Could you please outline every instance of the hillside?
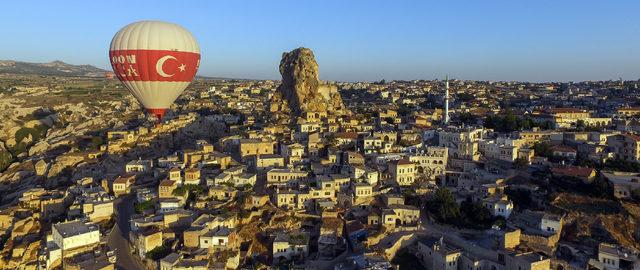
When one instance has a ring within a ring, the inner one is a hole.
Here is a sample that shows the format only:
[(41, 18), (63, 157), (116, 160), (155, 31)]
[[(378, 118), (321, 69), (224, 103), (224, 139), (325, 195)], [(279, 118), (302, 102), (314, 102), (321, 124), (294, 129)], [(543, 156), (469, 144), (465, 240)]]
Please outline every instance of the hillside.
[(103, 77), (107, 71), (90, 65), (74, 65), (62, 62), (63, 61), (55, 61), (47, 63), (33, 63), (8, 60), (0, 60), (0, 74), (23, 74), (42, 75), (65, 76), (99, 77)]
[(560, 193), (551, 204), (551, 205), (560, 209), (567, 214), (565, 218), (565, 229), (563, 229), (563, 240), (590, 246), (595, 248), (599, 242), (603, 242), (621, 244), (625, 246), (640, 249), (640, 212), (640, 208), (637, 204), (629, 202), (621, 202), (604, 199), (592, 198), (585, 196), (567, 193)]

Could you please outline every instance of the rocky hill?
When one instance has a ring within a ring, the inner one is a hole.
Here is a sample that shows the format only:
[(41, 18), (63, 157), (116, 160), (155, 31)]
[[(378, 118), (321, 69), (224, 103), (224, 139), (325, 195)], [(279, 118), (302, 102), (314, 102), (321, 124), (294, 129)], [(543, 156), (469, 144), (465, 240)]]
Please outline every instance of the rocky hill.
[(299, 48), (287, 53), (283, 53), (279, 68), (282, 78), (282, 83), (278, 88), (271, 101), (271, 112), (276, 113), (286, 113), (295, 116), (299, 116), (305, 113), (316, 112), (325, 112), (329, 114), (343, 114), (346, 110), (336, 86), (322, 83), (319, 79), (318, 66), (313, 53), (309, 48)]
[(567, 214), (565, 218), (565, 229), (563, 229), (563, 240), (589, 246), (595, 249), (599, 242), (614, 243), (640, 250), (640, 206), (634, 203), (627, 201), (617, 201), (606, 199), (593, 198), (581, 195), (566, 193), (560, 193), (551, 203), (552, 206), (560, 209)]
[(104, 77), (108, 71), (89, 65), (74, 65), (62, 62), (63, 61), (55, 61), (47, 63), (33, 63), (8, 60), (0, 60), (0, 74), (23, 74), (42, 75), (65, 76), (101, 77)]

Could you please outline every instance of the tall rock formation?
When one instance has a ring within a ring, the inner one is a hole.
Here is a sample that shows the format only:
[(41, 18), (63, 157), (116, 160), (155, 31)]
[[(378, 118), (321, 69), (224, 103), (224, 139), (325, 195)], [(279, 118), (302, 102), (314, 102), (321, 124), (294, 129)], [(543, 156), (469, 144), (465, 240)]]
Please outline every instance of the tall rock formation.
[(290, 52), (283, 54), (279, 68), (282, 78), (282, 82), (273, 96), (271, 100), (270, 112), (278, 114), (279, 113), (288, 114), (293, 117), (303, 116), (306, 113), (315, 113), (319, 115), (336, 115), (345, 114), (347, 111), (337, 90), (337, 86), (333, 85), (323, 84), (319, 79), (318, 70), (318, 66), (313, 53), (309, 48), (298, 48)]

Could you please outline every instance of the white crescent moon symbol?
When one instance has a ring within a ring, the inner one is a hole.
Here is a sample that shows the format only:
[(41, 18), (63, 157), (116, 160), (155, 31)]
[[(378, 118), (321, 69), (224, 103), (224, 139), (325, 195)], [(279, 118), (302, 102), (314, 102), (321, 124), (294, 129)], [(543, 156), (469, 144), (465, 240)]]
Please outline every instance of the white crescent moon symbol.
[(176, 60), (176, 58), (170, 55), (166, 55), (158, 60), (156, 66), (156, 70), (159, 75), (166, 78), (174, 76), (174, 74), (166, 74), (163, 70), (163, 65), (166, 60), (171, 59)]

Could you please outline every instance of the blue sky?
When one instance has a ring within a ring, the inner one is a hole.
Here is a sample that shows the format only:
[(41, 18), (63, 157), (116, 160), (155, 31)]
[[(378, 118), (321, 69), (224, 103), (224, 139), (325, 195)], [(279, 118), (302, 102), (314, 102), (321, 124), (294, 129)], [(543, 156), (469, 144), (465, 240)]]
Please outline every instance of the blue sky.
[(301, 46), (313, 49), (320, 67), (320, 79), (346, 81), (370, 81), (383, 79), (434, 79), (449, 74), (454, 78), (478, 80), (563, 81), (623, 79), (640, 79), (640, 1), (572, 1), (568, 0), (502, 1), (393, 1), (361, 0), (284, 1), (34, 1), (4, 1), (0, 18), (0, 58), (36, 62), (59, 60), (75, 64), (90, 64), (110, 69), (107, 57), (109, 43), (115, 32), (128, 23), (140, 20), (155, 19), (177, 23), (189, 29), (199, 41), (202, 55), (200, 75), (240, 78), (269, 79), (279, 78), (277, 67), (282, 53)]

